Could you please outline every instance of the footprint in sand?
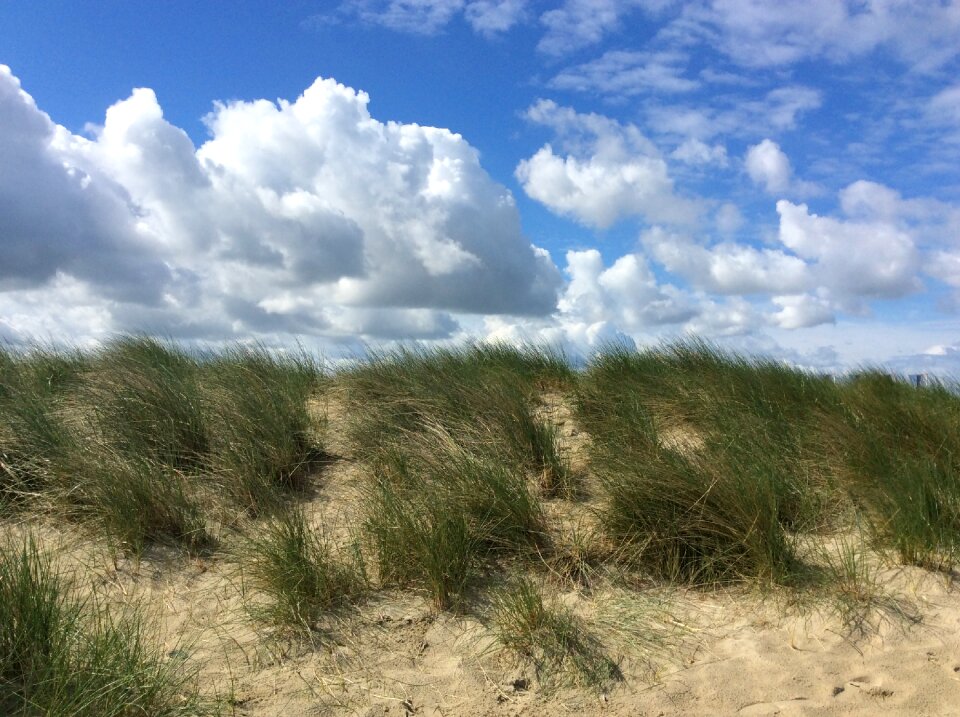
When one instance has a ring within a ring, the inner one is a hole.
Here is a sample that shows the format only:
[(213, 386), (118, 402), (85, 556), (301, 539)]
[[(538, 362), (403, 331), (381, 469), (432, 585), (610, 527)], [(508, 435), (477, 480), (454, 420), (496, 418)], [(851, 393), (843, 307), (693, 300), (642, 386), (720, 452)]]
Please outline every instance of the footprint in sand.
[[(885, 699), (894, 695), (894, 691), (881, 685), (877, 684), (871, 685), (869, 676), (861, 676), (848, 681), (847, 685), (854, 687), (870, 697), (878, 699)], [(835, 690), (834, 695), (838, 694)]]

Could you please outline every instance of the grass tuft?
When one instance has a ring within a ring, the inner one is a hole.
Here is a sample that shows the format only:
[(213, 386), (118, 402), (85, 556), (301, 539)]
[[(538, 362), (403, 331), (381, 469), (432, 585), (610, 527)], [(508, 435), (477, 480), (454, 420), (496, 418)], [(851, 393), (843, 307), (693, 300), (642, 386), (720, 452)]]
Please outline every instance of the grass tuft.
[(603, 484), (605, 502), (600, 514), (605, 532), (653, 575), (667, 580), (707, 584), (743, 579), (782, 580), (796, 565), (791, 531), (814, 527), (825, 520), (822, 510), (827, 488), (815, 449), (818, 438), (812, 428), (819, 403), (833, 401), (831, 384), (776, 365), (727, 356), (705, 344), (694, 342), (639, 353), (613, 347), (593, 360), (577, 391), (578, 419), (591, 434), (591, 465)]
[(74, 497), (74, 502), (82, 502), (81, 509), (98, 522), (107, 538), (118, 546), (134, 553), (141, 553), (148, 544), (163, 543), (180, 545), (193, 554), (205, 553), (215, 546), (216, 540), (207, 528), (203, 507), (192, 495), (187, 477), (171, 468), (144, 458), (132, 458), (106, 454), (97, 456), (95, 465), (87, 465), (77, 484), (84, 497)]
[(319, 370), (314, 361), (304, 354), (288, 355), (272, 354), (262, 347), (243, 347), (237, 346), (222, 353), (203, 367), (203, 378), (211, 428), (210, 468), (226, 491), (240, 504), (254, 514), (275, 509), (286, 494), (303, 490), (310, 470), (322, 456), (305, 403), (319, 384)]
[(539, 588), (529, 579), (520, 579), (494, 596), (493, 616), (496, 635), (500, 644), (518, 658), (532, 663), (539, 681), (548, 687), (566, 680), (596, 689), (600, 689), (623, 678), (618, 665), (608, 657), (599, 641), (591, 635), (584, 623), (568, 609), (558, 603), (545, 600)]
[(902, 562), (936, 569), (951, 570), (960, 556), (960, 398), (942, 385), (918, 388), (875, 371), (869, 371), (853, 376), (846, 387), (845, 399), (850, 418), (839, 438), (847, 448), (849, 479), (853, 494), (866, 508), (865, 514), (877, 539), (894, 550)]
[(438, 607), (443, 608), (456, 604), (476, 571), (486, 561), (496, 556), (531, 554), (546, 538), (541, 505), (530, 489), (524, 475), (486, 453), (474, 454), (438, 427), (431, 436), (412, 435), (399, 447), (381, 457), (367, 490), (365, 529), (373, 544), (383, 582), (416, 585), (428, 589)]
[(325, 538), (311, 529), (301, 509), (289, 508), (271, 516), (265, 524), (256, 526), (256, 535), (246, 543), (244, 559), (246, 571), (254, 586), (269, 599), (266, 606), (260, 609), (261, 616), (278, 625), (288, 628), (313, 630), (325, 615), (361, 598), (367, 589), (362, 565), (351, 564), (336, 556)]
[(39, 714), (84, 717), (124, 717), (143, 714), (159, 717), (198, 715), (210, 712), (200, 699), (194, 676), (183, 664), (165, 659), (149, 637), (147, 626), (140, 612), (129, 608), (121, 616), (89, 599), (80, 598), (71, 580), (59, 574), (31, 537), (17, 545), (0, 546), (0, 714), (25, 717)]
[(97, 354), (85, 380), (83, 402), (92, 410), (99, 440), (111, 452), (133, 459), (146, 459), (177, 470), (188, 470), (202, 465), (208, 449), (209, 436), (198, 385), (198, 361), (173, 344), (146, 337), (122, 337), (112, 342)]

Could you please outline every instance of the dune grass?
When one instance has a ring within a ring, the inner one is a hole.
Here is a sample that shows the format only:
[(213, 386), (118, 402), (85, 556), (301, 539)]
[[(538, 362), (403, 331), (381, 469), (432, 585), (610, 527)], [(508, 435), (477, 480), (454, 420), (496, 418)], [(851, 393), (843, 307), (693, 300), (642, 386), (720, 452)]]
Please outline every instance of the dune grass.
[(188, 470), (202, 464), (208, 449), (209, 437), (197, 377), (199, 361), (175, 345), (146, 337), (123, 337), (112, 342), (96, 354), (85, 378), (79, 403), (93, 412), (90, 418), (96, 430), (95, 437), (111, 452), (128, 458), (145, 459), (173, 469)]
[(207, 714), (213, 711), (200, 697), (193, 675), (176, 661), (164, 658), (156, 647), (142, 614), (132, 607), (120, 612), (97, 604), (92, 598), (81, 597), (73, 581), (58, 572), (51, 560), (30, 537), (25, 540), (0, 546), (0, 712), (6, 715), (69, 715), (79, 717), (122, 717), (144, 714), (166, 717)]
[(310, 527), (302, 510), (296, 506), (276, 512), (245, 541), (240, 550), (240, 561), (245, 567), (245, 576), (267, 600), (254, 610), (261, 617), (280, 627), (297, 630), (314, 630), (324, 616), (360, 599), (367, 589), (363, 566), (336, 554), (328, 540), (320, 533)]
[(577, 393), (577, 415), (592, 438), (591, 462), (605, 489), (601, 520), (609, 535), (626, 546), (639, 563), (661, 578), (707, 584), (745, 578), (782, 581), (790, 574), (795, 559), (790, 532), (813, 529), (830, 518), (825, 509), (833, 487), (817, 426), (821, 414), (837, 404), (836, 387), (829, 379), (810, 376), (773, 362), (727, 355), (702, 342), (690, 342), (638, 352), (612, 347), (594, 358), (582, 378)]
[[(0, 519), (28, 516), (31, 510), (76, 521), (121, 549), (138, 555), (154, 544), (171, 544), (187, 554), (215, 555), (222, 537), (254, 590), (257, 617), (292, 632), (323, 632), (328, 618), (380, 589), (415, 590), (437, 609), (479, 613), (493, 600), (489, 625), (502, 646), (546, 675), (557, 671), (578, 684), (599, 687), (617, 680), (618, 670), (584, 623), (546, 591), (574, 591), (584, 595), (604, 580), (626, 591), (643, 585), (803, 587), (815, 573), (846, 624), (861, 621), (885, 601), (874, 558), (936, 570), (952, 570), (960, 553), (960, 398), (944, 384), (918, 388), (871, 369), (835, 381), (767, 359), (734, 355), (696, 340), (639, 351), (609, 346), (578, 372), (557, 352), (486, 344), (433, 350), (409, 347), (380, 353), (329, 376), (304, 352), (285, 353), (241, 345), (200, 353), (148, 337), (125, 337), (88, 353), (0, 349)], [(119, 705), (158, 699), (140, 713), (181, 715), (163, 701), (185, 686), (149, 649), (141, 621), (104, 617), (103, 605), (80, 601), (33, 546), (2, 552), (0, 608), (3, 672), (0, 713), (125, 714), (88, 672), (128, 671)], [(324, 394), (342, 401), (350, 449), (336, 448), (356, 465), (359, 493), (357, 543), (349, 555), (308, 522), (303, 504), (323, 487), (324, 429), (315, 400)], [(569, 441), (546, 409), (559, 401), (571, 403), (590, 471), (572, 472)], [(83, 632), (101, 647), (85, 652), (73, 636)], [(56, 653), (48, 657), (24, 628)], [(121, 651), (121, 638), (141, 652)], [(821, 543), (839, 550), (809, 551)]]
[(539, 681), (549, 688), (570, 682), (594, 689), (600, 689), (623, 678), (619, 667), (606, 653), (601, 643), (572, 611), (557, 602), (546, 599), (538, 586), (528, 578), (521, 578), (493, 595), (493, 623), (499, 644), (518, 659), (532, 664)]
[(490, 453), (538, 476), (549, 492), (562, 492), (569, 483), (568, 469), (559, 453), (556, 430), (535, 414), (535, 405), (539, 392), (547, 388), (562, 388), (570, 386), (575, 375), (561, 354), (532, 348), (516, 348), (495, 344), (442, 350), (405, 349), (375, 354), (370, 359), (341, 377), (358, 415), (352, 426), (354, 444), (363, 452), (379, 452), (378, 446), (391, 443), (390, 438), (431, 431), (437, 426), (450, 435), (469, 442), (474, 451)]
[(202, 381), (211, 428), (209, 466), (220, 487), (251, 513), (268, 512), (281, 502), (284, 494), (304, 490), (309, 471), (324, 457), (306, 407), (307, 400), (320, 384), (320, 370), (316, 362), (305, 353), (281, 354), (272, 353), (263, 347), (233, 347), (207, 361), (202, 368)]
[(524, 474), (508, 461), (488, 450), (475, 452), (437, 426), (432, 434), (412, 434), (378, 459), (366, 491), (364, 526), (372, 544), (382, 580), (388, 584), (415, 585), (426, 588), (439, 608), (456, 604), (483, 563), (497, 557), (526, 554), (545, 541), (546, 534), (541, 503), (531, 490)]
[(304, 477), (323, 455), (315, 428), (305, 402), (318, 387), (322, 374), (315, 361), (303, 353), (277, 354), (260, 347), (234, 346), (215, 353), (190, 353), (175, 344), (143, 336), (122, 337), (89, 354), (34, 351), (23, 355), (4, 351), (0, 371), (0, 505), (10, 509), (36, 498), (82, 520), (90, 518), (121, 547), (138, 552), (151, 542), (173, 542), (199, 553), (215, 543), (209, 528), (224, 509), (222, 495), (249, 513), (271, 512), (290, 493), (304, 490)]
[[(441, 604), (463, 589), (453, 587), (491, 555), (544, 545), (542, 500), (575, 500), (583, 487), (564, 456), (559, 430), (538, 407), (545, 393), (574, 396), (579, 424), (590, 434), (591, 469), (602, 486), (601, 522), (608, 537), (659, 578), (696, 582), (787, 579), (795, 561), (793, 536), (835, 527), (851, 511), (860, 511), (876, 542), (905, 562), (949, 569), (960, 550), (960, 400), (942, 385), (917, 389), (873, 370), (836, 382), (770, 360), (726, 354), (703, 342), (689, 341), (638, 351), (613, 346), (599, 353), (580, 374), (558, 352), (486, 344), (435, 350), (408, 348), (378, 353), (331, 379), (348, 399), (351, 437), (358, 457), (371, 467), (366, 528), (389, 581), (430, 583)], [(252, 515), (268, 514), (308, 488), (310, 474), (324, 458), (318, 427), (306, 408), (308, 399), (330, 382), (306, 353), (281, 354), (258, 347), (235, 346), (215, 353), (190, 352), (169, 342), (138, 336), (118, 338), (94, 353), (0, 350), (0, 505), (7, 511), (41, 497), (98, 521), (119, 543), (137, 551), (153, 541), (173, 541), (195, 551), (213, 543), (209, 527), (223, 509), (223, 497)], [(431, 535), (462, 554), (455, 560), (430, 557)], [(456, 568), (428, 568), (435, 558)]]
[(52, 490), (71, 470), (71, 458), (76, 446), (73, 437), (65, 427), (62, 416), (66, 394), (78, 381), (87, 359), (78, 353), (60, 353), (39, 346), (25, 360), (0, 346), (0, 509), (21, 506), (30, 498)]
[(894, 550), (902, 562), (940, 569), (952, 569), (960, 555), (960, 398), (941, 384), (918, 388), (874, 370), (853, 375), (846, 388), (845, 400), (850, 416), (846, 432), (841, 438), (849, 447), (849, 478), (853, 494), (861, 504), (878, 541)]
[(365, 527), (384, 584), (413, 585), (427, 590), (440, 609), (457, 604), (485, 564), (497, 557), (530, 553), (547, 541), (541, 498), (572, 493), (572, 476), (560, 452), (557, 430), (535, 413), (539, 390), (569, 386), (574, 376), (560, 354), (495, 345), (429, 351), (404, 349), (376, 355), (368, 362), (338, 377), (346, 390), (353, 417), (350, 431), (357, 451), (373, 469), (366, 491)]

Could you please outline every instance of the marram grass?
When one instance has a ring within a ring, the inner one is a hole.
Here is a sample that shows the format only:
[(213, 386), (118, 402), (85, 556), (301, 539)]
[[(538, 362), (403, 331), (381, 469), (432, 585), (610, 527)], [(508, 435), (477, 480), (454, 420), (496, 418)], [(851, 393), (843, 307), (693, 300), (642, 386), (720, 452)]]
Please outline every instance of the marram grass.
[[(215, 352), (192, 352), (171, 342), (136, 336), (119, 338), (93, 353), (59, 352), (41, 347), (0, 351), (0, 509), (7, 514), (36, 507), (89, 520), (120, 546), (139, 552), (152, 542), (169, 542), (197, 552), (213, 546), (212, 527), (236, 510), (265, 517), (308, 494), (323, 460), (322, 429), (307, 402), (333, 386), (345, 397), (353, 453), (368, 470), (364, 547), (385, 583), (419, 585), (432, 593), (439, 604), (452, 604), (490, 560), (548, 552), (551, 539), (544, 520), (545, 501), (590, 501), (612, 554), (659, 579), (699, 583), (787, 580), (797, 564), (796, 536), (838, 528), (856, 514), (876, 545), (901, 561), (941, 569), (955, 565), (960, 546), (960, 399), (944, 386), (918, 388), (871, 370), (839, 381), (790, 368), (773, 360), (727, 354), (704, 342), (686, 341), (638, 352), (610, 346), (577, 371), (556, 351), (481, 344), (454, 349), (402, 349), (381, 353), (328, 377), (309, 355), (238, 346)], [(559, 429), (540, 408), (546, 394), (570, 402), (587, 441), (591, 483), (571, 472)]]
[(163, 656), (142, 614), (134, 606), (121, 610), (100, 605), (92, 598), (81, 596), (75, 582), (58, 571), (56, 566), (31, 537), (0, 545), (0, 713), (14, 717), (40, 715), (83, 717), (126, 717), (139, 714), (166, 717), (211, 714), (211, 706), (201, 699), (194, 675), (181, 663)]

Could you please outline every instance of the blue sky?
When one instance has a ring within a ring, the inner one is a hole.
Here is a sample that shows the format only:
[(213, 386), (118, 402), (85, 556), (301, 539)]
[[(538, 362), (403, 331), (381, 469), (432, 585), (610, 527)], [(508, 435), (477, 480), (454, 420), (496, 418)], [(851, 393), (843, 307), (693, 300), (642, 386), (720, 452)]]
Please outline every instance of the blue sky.
[(880, 361), (900, 370), (958, 371), (960, 357), (960, 3), (937, 0), (802, 1), (714, 0), (370, 0), (267, 2), (5, 2), (0, 6), (0, 339), (15, 342), (50, 338), (88, 344), (125, 331), (145, 331), (201, 342), (255, 338), (278, 345), (298, 340), (334, 355), (396, 340), (459, 341), (469, 338), (547, 341), (585, 352), (611, 339), (648, 343), (694, 333), (737, 349), (768, 352), (801, 365), (832, 369)]

